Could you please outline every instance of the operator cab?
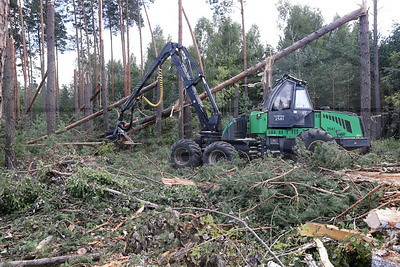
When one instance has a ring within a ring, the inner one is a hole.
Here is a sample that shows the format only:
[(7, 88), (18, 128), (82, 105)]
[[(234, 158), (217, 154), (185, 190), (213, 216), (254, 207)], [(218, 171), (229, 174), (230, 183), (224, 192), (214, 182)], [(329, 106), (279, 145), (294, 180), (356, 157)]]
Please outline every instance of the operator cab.
[(283, 78), (278, 81), (268, 99), (263, 106), (263, 110), (264, 112), (268, 111), (268, 127), (275, 128), (288, 128), (295, 127), (302, 128), (313, 127), (314, 123), (313, 112), (313, 108), (307, 91), (305, 82), (292, 77), (286, 74)]

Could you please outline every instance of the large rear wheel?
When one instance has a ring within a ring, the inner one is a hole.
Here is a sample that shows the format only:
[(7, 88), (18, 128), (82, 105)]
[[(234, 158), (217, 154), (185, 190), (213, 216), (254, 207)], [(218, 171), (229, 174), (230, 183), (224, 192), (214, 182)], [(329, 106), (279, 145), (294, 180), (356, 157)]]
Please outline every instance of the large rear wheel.
[(226, 142), (221, 141), (217, 141), (212, 143), (205, 148), (203, 155), (203, 160), (204, 164), (214, 164), (220, 161), (232, 161), (233, 157), (236, 152), (235, 148), (230, 144)]
[(171, 163), (174, 168), (196, 167), (201, 165), (201, 161), (202, 153), (200, 147), (192, 140), (183, 139), (174, 143), (171, 147)]
[(321, 129), (319, 129), (314, 128), (302, 132), (299, 136), (300, 140), (304, 143), (306, 149), (312, 152), (314, 152), (315, 149), (317, 145), (326, 142), (330, 142), (334, 141), (334, 138), (327, 132)]

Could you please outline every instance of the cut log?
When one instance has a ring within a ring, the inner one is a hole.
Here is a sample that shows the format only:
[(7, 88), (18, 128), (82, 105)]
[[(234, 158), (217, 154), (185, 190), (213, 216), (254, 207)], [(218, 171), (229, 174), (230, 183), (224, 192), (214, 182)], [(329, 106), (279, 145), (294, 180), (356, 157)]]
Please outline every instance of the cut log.
[(94, 254), (80, 255), (68, 255), (49, 258), (45, 258), (32, 260), (10, 261), (8, 262), (0, 263), (0, 267), (11, 266), (33, 266), (56, 265), (67, 262), (67, 261), (72, 260), (76, 260), (82, 258), (91, 258), (91, 259), (96, 261), (100, 259), (100, 254), (98, 253), (92, 253)]
[(374, 240), (371, 238), (366, 236), (359, 232), (355, 230), (340, 229), (337, 227), (333, 225), (322, 224), (318, 223), (308, 222), (302, 226), (299, 232), (301, 236), (318, 237), (323, 237), (323, 236), (331, 238), (335, 240), (344, 240), (347, 238), (354, 236), (359, 236), (365, 241), (371, 244)]
[(370, 211), (365, 221), (372, 229), (385, 228), (395, 228), (400, 229), (400, 211), (392, 209), (388, 209), (384, 210), (374, 210)]

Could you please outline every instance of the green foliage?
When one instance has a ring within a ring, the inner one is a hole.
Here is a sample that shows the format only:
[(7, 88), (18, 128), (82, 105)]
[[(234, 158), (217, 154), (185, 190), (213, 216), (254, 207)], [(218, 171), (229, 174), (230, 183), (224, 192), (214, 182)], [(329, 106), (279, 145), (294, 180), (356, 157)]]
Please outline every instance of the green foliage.
[(353, 164), (354, 160), (351, 154), (338, 145), (336, 142), (323, 142), (315, 147), (315, 149), (313, 152), (306, 150), (303, 143), (298, 141), (297, 157), (299, 161), (303, 163), (307, 163), (313, 166), (322, 167), (328, 168), (334, 170), (344, 169), (349, 167)]
[(116, 149), (117, 149), (114, 143), (110, 142), (102, 145), (97, 148), (96, 153), (97, 155), (104, 156), (111, 155), (109, 154), (115, 153)]
[(39, 182), (29, 177), (20, 176), (12, 172), (6, 172), (2, 171), (0, 178), (0, 215), (9, 214), (13, 212), (24, 212), (31, 208), (35, 201), (43, 192), (43, 185)]
[(330, 257), (331, 261), (334, 266), (356, 266), (354, 267), (370, 266), (372, 261), (372, 252), (373, 246), (369, 243), (363, 240), (358, 236), (352, 236), (347, 241), (341, 242), (337, 245), (327, 247), (331, 250)]
[(79, 198), (91, 198), (105, 195), (104, 194), (104, 186), (114, 185), (115, 183), (110, 175), (104, 171), (100, 170), (96, 170), (89, 168), (81, 168), (79, 172), (71, 176), (67, 181), (67, 189), (72, 196)]

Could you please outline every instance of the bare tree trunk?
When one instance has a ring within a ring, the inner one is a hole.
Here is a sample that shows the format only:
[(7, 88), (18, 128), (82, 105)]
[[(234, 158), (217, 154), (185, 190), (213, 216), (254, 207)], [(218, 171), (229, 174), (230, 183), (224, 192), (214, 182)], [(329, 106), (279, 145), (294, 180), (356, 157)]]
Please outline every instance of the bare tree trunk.
[[(18, 3), (21, 28), (21, 32), (23, 47), (23, 55), (22, 66), (24, 82), (24, 107), (26, 111), (30, 102), (29, 96), (28, 81), (27, 64), (28, 66), (27, 60), (28, 62), (27, 53), (26, 41), (25, 32), (24, 20), (23, 18), (22, 5), (21, 0), (19, 0)], [(27, 124), (29, 121), (28, 119)]]
[(145, 76), (144, 75), (144, 65), (143, 48), (142, 30), (141, 18), (140, 5), (140, 1), (137, 1), (138, 19), (138, 27), (139, 33), (140, 51), (140, 56), (141, 68), (140, 66), (141, 73), (141, 77)]
[[(32, 100), (33, 84), (33, 64), (32, 53), (29, 53), (28, 67), (28, 71), (29, 75), (28, 74), (29, 82), (28, 89), (29, 87), (28, 94), (29, 102), (33, 101)], [(29, 28), (27, 32), (28, 36), (28, 47), (29, 51), (32, 51), (31, 40), (31, 38), (29, 30)], [(33, 118), (33, 113), (31, 112), (29, 112), (29, 119), (32, 120)], [(17, 110), (17, 118), (21, 117), (20, 116), (20, 112), (18, 108)], [(26, 126), (29, 127), (29, 123), (28, 122)], [(25, 108), (25, 111), (27, 111), (27, 108)]]
[(94, 71), (95, 81), (95, 85), (96, 87), (99, 82), (98, 67), (97, 63), (98, 53), (98, 44), (96, 27), (95, 18), (94, 6), (94, 2), (95, 1), (91, 0), (91, 14), (93, 31), (94, 41)]
[[(92, 92), (92, 86), (90, 82), (90, 76), (88, 73), (86, 76), (85, 91), (84, 98), (85, 96), (84, 107), (84, 116), (86, 117), (91, 115), (92, 113), (92, 105), (90, 100)], [(92, 127), (92, 123), (93, 122), (89, 121), (85, 123), (84, 126), (85, 131), (90, 131)]]
[(123, 16), (123, 9), (122, 5), (121, 0), (118, 0), (119, 4), (120, 22), (121, 41), (122, 49), (123, 68), (124, 70), (124, 96), (128, 96), (129, 95), (127, 87), (127, 70), (126, 57), (125, 38), (125, 30)]
[[(42, 50), (41, 57), (41, 77), (43, 81), (46, 70), (45, 72), (45, 47), (44, 43), (45, 43), (44, 24), (44, 18), (43, 13), (44, 15), (43, 4), (43, 0), (40, 0), (40, 12), (41, 30), (41, 34), (40, 38), (41, 42), (41, 52)], [(42, 91), (42, 106), (44, 112), (46, 109), (46, 96), (45, 91), (46, 93), (45, 84), (44, 87)]]
[(56, 116), (59, 117), (60, 99), (60, 95), (59, 78), (59, 67), (58, 52), (58, 48), (56, 44), (55, 49), (55, 53), (56, 59), (55, 57), (56, 63), (55, 80), (55, 85), (56, 91), (55, 95), (56, 111)]
[[(87, 53), (87, 76), (88, 74), (87, 84), (92, 85), (92, 72), (91, 55), (90, 42), (88, 26), (86, 10), (84, 2), (84, 0), (82, 0), (81, 3), (84, 21), (85, 35), (86, 39)], [(92, 94), (92, 90), (91, 92), (90, 90), (89, 99)], [(85, 103), (86, 101), (86, 95), (85, 97)], [(87, 91), (86, 89), (85, 92)]]
[(74, 101), (75, 113), (78, 113), (79, 111), (79, 97), (78, 80), (78, 76), (77, 71), (78, 70), (74, 69)]
[(102, 0), (99, 0), (99, 12), (98, 17), (99, 23), (99, 27), (100, 49), (100, 58), (101, 70), (102, 96), (103, 118), (103, 124), (104, 130), (108, 130), (109, 126), (108, 121), (109, 114), (108, 113), (108, 88), (106, 78), (105, 68), (104, 49), (103, 30), (102, 19)]
[(3, 67), (5, 51), (7, 36), (8, 18), (9, 8), (9, 0), (0, 0), (0, 124), (1, 122), (3, 110), (2, 88)]
[(234, 85), (235, 88), (234, 95), (233, 113), (234, 118), (238, 117), (239, 113), (239, 86), (236, 82)]
[(374, 19), (373, 30), (374, 42), (373, 40), (374, 46), (374, 88), (375, 104), (376, 124), (376, 133), (375, 138), (380, 138), (381, 136), (382, 131), (381, 102), (380, 92), (379, 79), (379, 52), (378, 41), (377, 18), (378, 14), (377, 7), (377, 0), (374, 0)]
[(200, 70), (204, 73), (204, 68), (203, 66), (201, 57), (197, 42), (195, 36), (188, 18), (185, 11), (183, 7), (182, 6), (182, 11), (188, 26), (189, 30), (190, 31), (193, 43), (196, 50)]
[(46, 111), (47, 115), (47, 133), (51, 134), (55, 132), (56, 124), (56, 114), (55, 83), (55, 43), (54, 30), (55, 26), (54, 22), (54, 2), (50, 1), (47, 4), (47, 18), (46, 22), (47, 34), (47, 64), (48, 68), (47, 87), (47, 100), (46, 107), (47, 107)]
[(80, 44), (79, 32), (78, 27), (77, 12), (76, 7), (75, 0), (73, 0), (74, 19), (75, 25), (76, 45), (77, 52), (78, 70), (78, 80), (79, 84), (77, 92), (78, 92), (78, 102), (79, 100), (78, 106), (81, 106), (83, 103), (83, 98), (81, 93), (83, 92), (82, 84), (82, 71), (83, 73), (81, 61)]
[[(14, 83), (15, 99), (15, 106), (16, 120), (18, 120), (21, 116), (20, 102), (19, 87), (18, 80), (16, 79), (14, 79)], [(16, 64), (14, 64), (13, 69), (15, 77), (17, 77), (17, 71)], [(15, 52), (15, 48), (14, 46), (14, 50)], [(1, 94), (1, 89), (0, 92)], [(15, 55), (14, 56), (15, 58)]]
[[(179, 139), (181, 139), (185, 138), (184, 125), (185, 121), (184, 120), (184, 108), (183, 110), (184, 102), (184, 91), (182, 77), (181, 79), (178, 75), (178, 92), (179, 100), (178, 98), (179, 103), (178, 124), (178, 131)], [(182, 45), (182, 0), (178, 0), (178, 43)]]
[[(162, 132), (162, 123), (161, 125), (163, 106), (163, 100), (159, 98), (161, 98), (161, 90), (159, 77), (157, 77), (157, 81), (156, 92), (155, 96), (156, 98), (161, 100), (160, 104), (156, 107), (155, 117), (156, 129), (157, 135), (161, 136)], [(158, 57), (158, 53), (157, 48), (156, 41), (154, 37), (149, 16), (147, 12), (146, 6), (145, 6), (143, 1), (142, 1), (146, 16), (149, 27), (150, 32), (153, 45), (154, 53), (155, 51), (155, 56)], [(161, 145), (161, 140), (160, 138), (158, 144)], [(158, 71), (161, 71), (161, 65), (158, 69)]]
[(15, 153), (14, 149), (15, 137), (15, 122), (16, 118), (15, 109), (15, 103), (14, 80), (16, 76), (14, 72), (15, 58), (14, 45), (14, 41), (12, 37), (8, 37), (7, 40), (7, 47), (5, 55), (4, 70), (4, 102), (5, 110), (8, 110), (5, 114), (5, 146), (4, 150), (5, 154), (5, 167), (10, 169), (14, 169), (15, 163)]
[[(243, 59), (243, 70), (246, 70), (247, 68), (247, 45), (245, 28), (244, 9), (243, 4), (243, 0), (240, 0), (241, 10), (242, 28), (242, 41)], [(246, 100), (248, 97), (248, 87), (247, 83), (248, 83), (247, 79), (247, 75), (244, 79), (244, 96)]]
[(111, 20), (110, 23), (110, 41), (111, 45), (110, 49), (111, 55), (111, 95), (113, 101), (115, 98), (115, 79), (114, 66), (113, 49), (113, 36), (111, 24)]
[(366, 14), (360, 17), (360, 39), (361, 73), (361, 116), (363, 117), (365, 124), (366, 135), (370, 137), (371, 129), (371, 85), (370, 62), (369, 37), (368, 32), (368, 12)]
[(79, 31), (79, 38), (80, 44), (79, 42), (81, 54), (81, 65), (80, 82), (80, 90), (81, 104), (84, 105), (85, 97), (85, 70), (86, 72), (85, 65), (85, 53), (83, 45), (84, 41), (83, 39), (84, 39), (82, 31), (83, 31), (82, 25), (83, 25), (82, 21), (82, 17), (80, 17), (79, 20), (79, 26), (80, 24)]
[(129, 27), (130, 29), (129, 22), (129, 5), (128, 0), (126, 0), (126, 28), (127, 36), (126, 40), (127, 52), (127, 68), (126, 72), (127, 76), (127, 91), (129, 95), (131, 92), (131, 78), (130, 71), (131, 67), (130, 56), (130, 44)]

